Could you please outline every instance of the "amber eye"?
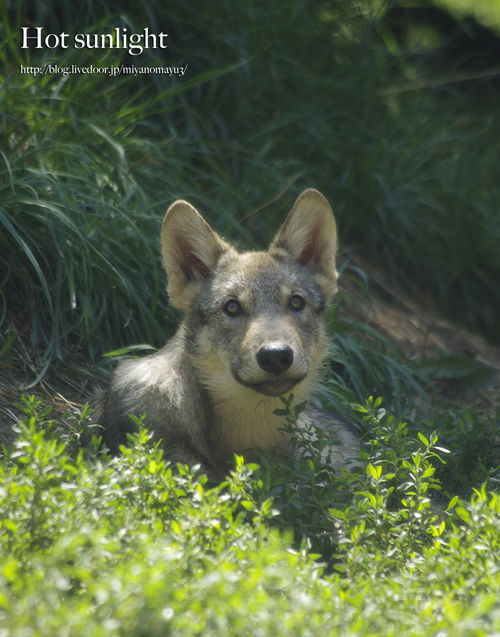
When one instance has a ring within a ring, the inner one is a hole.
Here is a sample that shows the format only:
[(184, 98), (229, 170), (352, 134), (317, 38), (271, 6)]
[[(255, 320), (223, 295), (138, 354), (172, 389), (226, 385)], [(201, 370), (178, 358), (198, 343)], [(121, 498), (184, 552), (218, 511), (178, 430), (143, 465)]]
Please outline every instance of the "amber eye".
[(305, 300), (299, 295), (294, 295), (290, 298), (289, 303), (290, 307), (295, 311), (299, 311), (303, 309), (305, 306)]
[(231, 317), (239, 315), (241, 311), (241, 307), (240, 303), (236, 300), (235, 299), (231, 299), (225, 304), (223, 309), (226, 315), (231, 316)]

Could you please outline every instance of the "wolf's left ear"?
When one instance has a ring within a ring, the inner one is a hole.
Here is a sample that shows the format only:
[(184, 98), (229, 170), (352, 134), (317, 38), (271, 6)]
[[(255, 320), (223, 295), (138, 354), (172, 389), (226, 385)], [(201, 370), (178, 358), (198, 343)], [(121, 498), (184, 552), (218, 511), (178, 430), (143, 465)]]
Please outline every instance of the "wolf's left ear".
[(298, 198), (272, 243), (270, 249), (283, 249), (292, 255), (298, 262), (312, 270), (314, 275), (329, 298), (335, 293), (338, 274), (335, 267), (335, 259), (337, 248), (337, 239), (336, 224), (332, 209), (324, 196), (314, 189), (307, 189)]

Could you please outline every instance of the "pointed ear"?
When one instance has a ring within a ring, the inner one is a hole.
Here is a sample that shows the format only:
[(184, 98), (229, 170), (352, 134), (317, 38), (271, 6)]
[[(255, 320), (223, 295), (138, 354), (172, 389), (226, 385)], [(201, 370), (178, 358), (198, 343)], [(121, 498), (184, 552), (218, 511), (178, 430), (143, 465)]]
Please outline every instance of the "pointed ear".
[(335, 259), (337, 248), (337, 237), (335, 220), (332, 209), (324, 196), (314, 189), (307, 189), (298, 198), (272, 243), (270, 249), (283, 249), (293, 256), (296, 261), (309, 268), (329, 298), (335, 293), (338, 274), (335, 267)]
[(161, 231), (161, 241), (164, 265), (166, 269), (169, 281), (169, 295), (174, 306), (187, 311), (200, 283), (209, 276), (210, 271), (214, 268), (222, 255), (232, 248), (219, 237), (197, 211), (194, 207), (185, 201), (179, 200), (170, 206), (164, 218)]

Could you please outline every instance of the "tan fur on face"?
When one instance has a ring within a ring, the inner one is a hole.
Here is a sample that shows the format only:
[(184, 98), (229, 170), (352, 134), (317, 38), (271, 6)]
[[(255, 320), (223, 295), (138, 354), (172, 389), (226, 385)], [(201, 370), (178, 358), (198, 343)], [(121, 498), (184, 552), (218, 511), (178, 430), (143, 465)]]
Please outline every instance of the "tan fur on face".
[[(215, 420), (214, 425), (214, 435), (217, 446), (229, 456), (236, 453), (250, 457), (246, 452), (257, 447), (270, 450), (274, 448), (281, 450), (286, 446), (287, 436), (281, 429), (283, 425), (283, 418), (275, 415), (273, 411), (284, 407), (279, 397), (265, 396), (239, 384), (233, 377), (227, 360), (222, 353), (218, 351), (205, 333), (199, 340), (201, 354), (196, 363), (204, 385), (212, 396)], [(298, 403), (306, 391), (311, 379), (307, 379), (293, 389)]]

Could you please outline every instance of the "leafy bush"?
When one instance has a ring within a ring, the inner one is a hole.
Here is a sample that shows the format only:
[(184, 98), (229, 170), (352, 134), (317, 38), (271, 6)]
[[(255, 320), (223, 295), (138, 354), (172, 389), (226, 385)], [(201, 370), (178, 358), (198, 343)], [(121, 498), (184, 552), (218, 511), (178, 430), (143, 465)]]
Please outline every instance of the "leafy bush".
[(437, 474), (439, 478), (449, 493), (469, 494), (473, 488), (485, 483), (492, 488), (498, 489), (498, 470), (500, 459), (500, 409), (497, 408), (495, 416), (490, 416), (477, 410), (474, 404), (469, 408), (465, 408), (461, 410), (449, 410), (428, 425), (438, 431), (441, 442), (450, 450), (450, 455), (447, 459), (446, 466), (439, 468)]
[[(436, 486), (432, 464), (437, 452), (435, 437), (417, 442), (404, 438), (404, 426), (384, 416), (377, 401), (369, 401), (361, 411), (375, 426), (374, 450), (362, 474), (335, 478), (349, 487), (341, 499), (336, 488), (330, 495), (330, 509), (323, 484), (325, 473), (312, 458), (298, 468), (316, 473), (316, 493), (306, 489), (305, 473), (281, 474), (283, 466), (264, 465), (261, 472), (238, 461), (228, 481), (215, 487), (182, 466), (168, 466), (157, 448), (150, 448), (147, 435), (142, 429), (119, 458), (83, 453), (50, 429), (49, 413), (35, 401), (25, 399), (19, 439), (0, 462), (0, 621), (2, 636), (117, 635), (352, 635), (487, 635), (499, 629), (499, 592), (500, 497), (479, 489), (468, 504), (453, 498), (445, 510), (432, 506), (428, 491)], [(308, 544), (299, 533), (320, 528), (335, 553), (334, 570), (329, 572), (308, 553)], [(311, 454), (321, 453), (322, 442), (307, 441)], [(78, 436), (78, 423), (74, 423), (73, 436)]]

